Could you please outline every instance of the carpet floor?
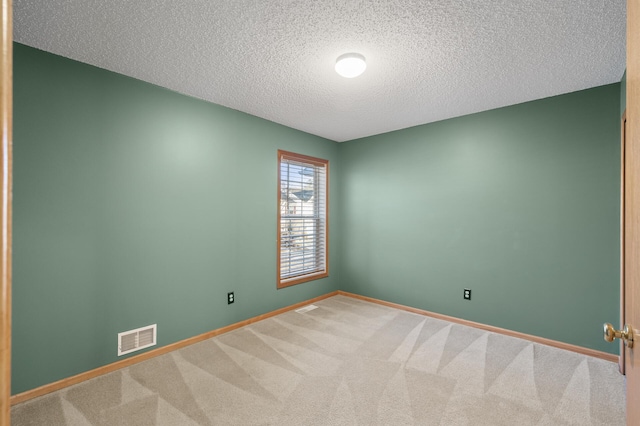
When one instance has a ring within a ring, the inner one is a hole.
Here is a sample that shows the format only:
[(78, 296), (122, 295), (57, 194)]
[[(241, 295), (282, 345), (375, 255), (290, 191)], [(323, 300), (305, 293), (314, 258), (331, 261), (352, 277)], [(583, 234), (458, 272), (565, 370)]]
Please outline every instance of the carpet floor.
[(510, 337), (431, 318), (342, 296), (335, 296), (316, 303), (317, 308), (303, 312), (291, 311), (185, 348), (12, 407), (11, 425), (102, 425), (422, 425), (625, 425), (625, 382), (614, 363)]

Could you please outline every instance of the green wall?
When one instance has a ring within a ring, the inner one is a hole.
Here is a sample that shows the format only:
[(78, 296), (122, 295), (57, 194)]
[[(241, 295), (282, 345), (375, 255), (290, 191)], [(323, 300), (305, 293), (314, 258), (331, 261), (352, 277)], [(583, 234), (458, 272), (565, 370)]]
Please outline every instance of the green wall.
[[(157, 322), (161, 346), (339, 289), (614, 353), (618, 345), (606, 345), (601, 339), (601, 323), (618, 319), (619, 134), (620, 84), (612, 85), (500, 109), (340, 144), (15, 43), (14, 62), (13, 394), (116, 361), (116, 333)], [(331, 277), (281, 290), (275, 287), (276, 183), (277, 148), (330, 159)], [(226, 291), (235, 291), (237, 303), (226, 305)], [(461, 299), (464, 287), (474, 290), (471, 302)]]
[[(343, 231), (341, 235), (341, 289), (355, 293), (608, 352), (617, 353), (617, 347), (602, 340), (602, 323), (619, 321), (619, 109), (620, 83), (343, 143), (339, 148), (341, 175), (339, 215)], [(472, 301), (463, 300), (463, 288), (472, 289)]]
[[(164, 345), (338, 289), (339, 255), (331, 250), (331, 277), (276, 291), (276, 236), (277, 148), (329, 159), (333, 195), (341, 176), (337, 166), (338, 144), (229, 109), (181, 95), (136, 80), (20, 45), (15, 43), (14, 122), (13, 333), (13, 394), (116, 361), (117, 332), (157, 323), (159, 345)], [(337, 240), (340, 229), (338, 220), (331, 222), (331, 240)], [(227, 306), (226, 292), (235, 291), (236, 303)]]

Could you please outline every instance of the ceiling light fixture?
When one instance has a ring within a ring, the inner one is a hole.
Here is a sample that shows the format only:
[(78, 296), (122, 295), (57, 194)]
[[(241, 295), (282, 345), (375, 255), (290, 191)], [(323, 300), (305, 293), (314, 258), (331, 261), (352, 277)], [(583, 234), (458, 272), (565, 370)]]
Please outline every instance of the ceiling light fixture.
[(360, 75), (365, 71), (366, 67), (365, 57), (363, 55), (356, 53), (347, 53), (338, 57), (336, 61), (335, 68), (336, 72), (340, 75), (346, 78), (352, 78), (356, 77)]

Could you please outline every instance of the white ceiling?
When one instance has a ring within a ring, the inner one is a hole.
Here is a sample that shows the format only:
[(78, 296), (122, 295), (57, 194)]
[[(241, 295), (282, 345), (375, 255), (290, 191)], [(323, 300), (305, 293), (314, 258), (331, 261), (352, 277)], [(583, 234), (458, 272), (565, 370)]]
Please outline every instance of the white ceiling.
[[(626, 0), (184, 0), (14, 0), (14, 38), (17, 42), (107, 69), (336, 141), (344, 141), (620, 81), (625, 69), (626, 29)], [(338, 76), (334, 70), (335, 58), (346, 52), (359, 52), (367, 58), (368, 69), (362, 76), (351, 80)]]

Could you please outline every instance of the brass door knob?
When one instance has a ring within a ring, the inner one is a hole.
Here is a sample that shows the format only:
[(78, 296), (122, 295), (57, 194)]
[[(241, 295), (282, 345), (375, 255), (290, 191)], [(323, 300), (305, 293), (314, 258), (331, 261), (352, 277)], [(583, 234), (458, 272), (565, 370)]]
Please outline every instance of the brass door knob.
[(613, 326), (609, 323), (604, 323), (604, 339), (609, 342), (612, 342), (616, 338), (622, 339), (628, 348), (633, 348), (634, 337), (633, 332), (633, 328), (626, 324), (622, 330), (615, 330)]

